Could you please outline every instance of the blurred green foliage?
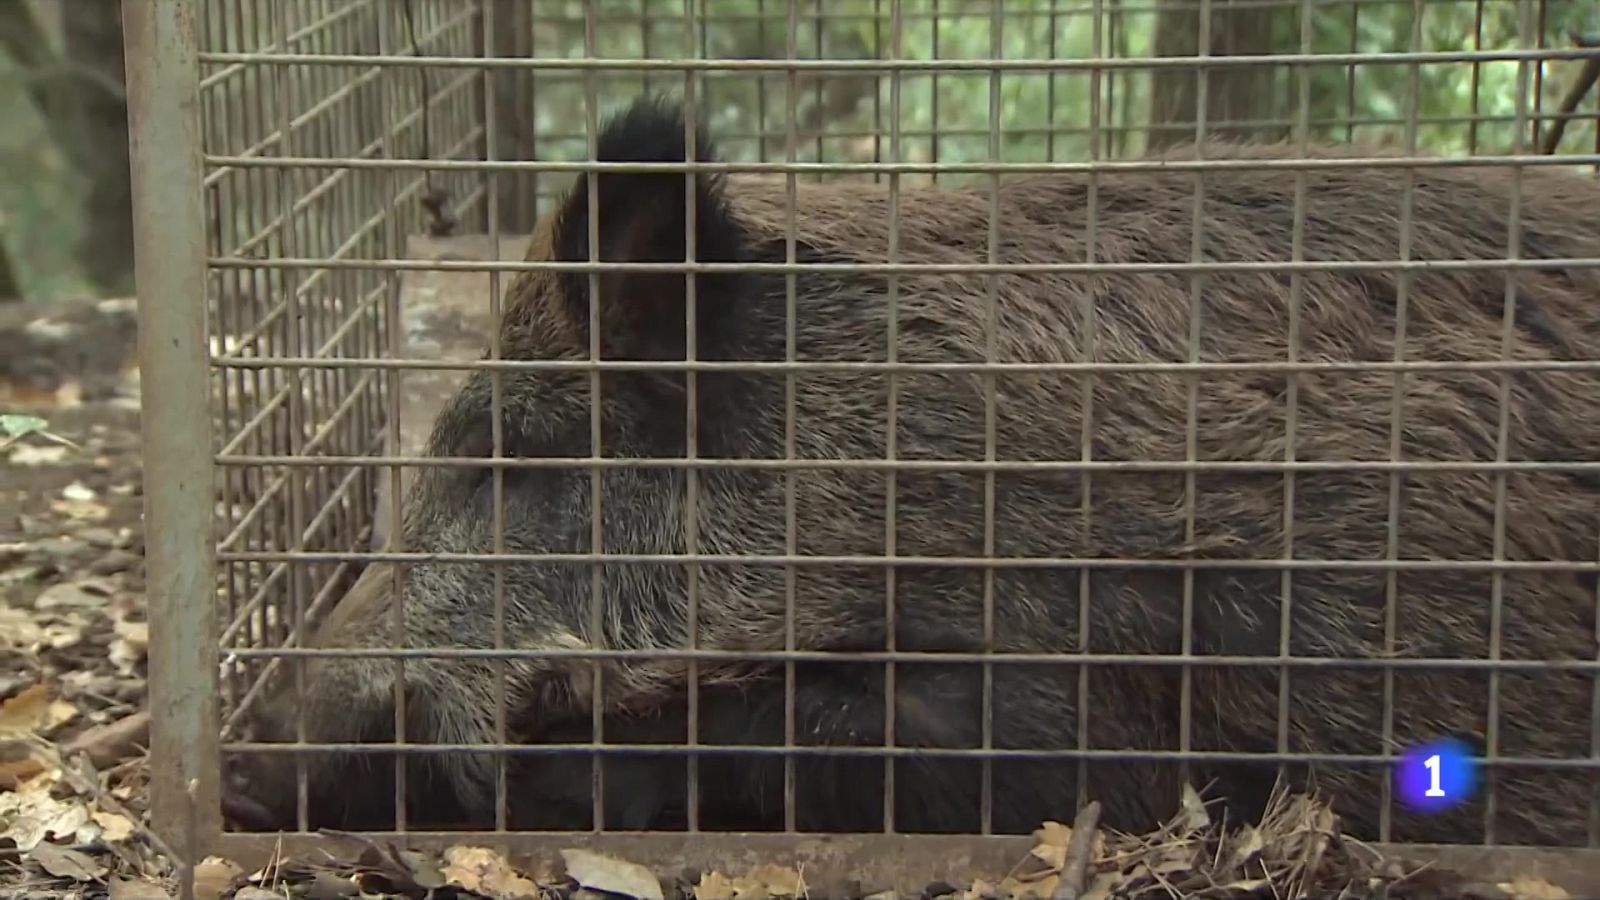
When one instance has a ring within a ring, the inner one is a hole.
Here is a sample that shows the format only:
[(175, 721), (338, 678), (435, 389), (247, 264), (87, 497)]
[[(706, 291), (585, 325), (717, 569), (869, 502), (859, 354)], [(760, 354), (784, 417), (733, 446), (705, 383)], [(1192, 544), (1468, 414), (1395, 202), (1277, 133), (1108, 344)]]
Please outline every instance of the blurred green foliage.
[(40, 113), (27, 95), (26, 80), (38, 74), (21, 69), (9, 55), (0, 52), (0, 248), (9, 253), (17, 280), (27, 296), (44, 300), (82, 294), (89, 288), (76, 257), (76, 236), (82, 227), (82, 184), (73, 174), (63, 153), (49, 141)]
[[(895, 77), (802, 73), (792, 81), (786, 73), (714, 72), (700, 77), (698, 98), (725, 155), (738, 159), (783, 159), (792, 93), (799, 161), (893, 159), (896, 137), (901, 160), (956, 162), (995, 158), (1011, 162), (1123, 157), (1146, 150), (1153, 80), (1151, 70), (1122, 67), (1092, 77), (1088, 70), (906, 71)], [(723, 0), (695, 3), (692, 24), (681, 0), (540, 2), (536, 53), (571, 58), (585, 54), (585, 7), (594, 10), (593, 55), (612, 58), (708, 56), (935, 60), (1145, 58), (1155, 55), (1157, 30), (1194, 23), (1199, 0), (1010, 0), (1000, 3), (949, 0), (826, 0), (791, 4), (778, 0)], [(1248, 77), (1259, 82), (1253, 106), (1286, 137), (1303, 118), (1310, 140), (1374, 142), (1404, 147), (1413, 106), (1418, 150), (1449, 154), (1513, 152), (1520, 121), (1523, 153), (1534, 151), (1532, 117), (1537, 109), (1554, 109), (1582, 62), (1457, 61), (1414, 66), (1374, 59), (1355, 63), (1251, 68)], [(1271, 52), (1349, 54), (1570, 47), (1572, 33), (1600, 30), (1600, 5), (1588, 0), (1234, 0), (1214, 0), (1210, 7), (1272, 16)], [(535, 108), (538, 158), (585, 159), (584, 116), (586, 87), (581, 76), (540, 73)], [(682, 91), (684, 78), (678, 74), (606, 73), (593, 79), (601, 115), (645, 88)], [(1582, 106), (1588, 118), (1568, 126), (1560, 150), (1595, 153), (1595, 97)], [(1526, 69), (1524, 101), (1519, 115), (1519, 68)], [(791, 14), (797, 27), (792, 47), (785, 45)], [(997, 147), (990, 148), (991, 124), (998, 128)]]
[[(977, 67), (936, 72), (708, 72), (697, 80), (698, 99), (725, 154), (739, 160), (782, 160), (792, 119), (798, 160), (856, 161), (894, 158), (945, 161), (1043, 161), (1125, 156), (1145, 150), (1156, 82), (1148, 68), (989, 71)], [(931, 60), (1135, 58), (1153, 56), (1162, 28), (1193, 28), (1198, 0), (899, 0), (534, 0), (533, 53), (544, 57), (683, 58), (826, 58)], [(1410, 119), (1419, 150), (1455, 154), (1535, 150), (1534, 110), (1553, 110), (1578, 73), (1581, 60), (1523, 66), (1515, 60), (1408, 65), (1373, 59), (1251, 70), (1249, 102), (1261, 131), (1293, 136), (1302, 122), (1309, 139), (1407, 145)], [(1237, 23), (1253, 9), (1271, 18), (1270, 29), (1259, 29), (1274, 52), (1328, 54), (1570, 47), (1573, 33), (1600, 33), (1600, 4), (1587, 0), (1214, 0), (1210, 8), (1229, 10)], [(81, 264), (73, 258), (74, 235), (82, 228), (79, 185), (48, 138), (22, 87), (29, 74), (0, 58), (0, 239), (12, 254), (27, 292), (42, 299), (83, 290)], [(531, 155), (541, 159), (584, 159), (587, 80), (578, 73), (543, 71), (533, 76)], [(593, 85), (602, 116), (644, 89), (682, 91), (681, 74), (633, 71), (595, 73)], [(1565, 133), (1560, 152), (1596, 152), (1596, 98), (1589, 96)], [(424, 19), (440, 20), (479, 0), (414, 0)], [(540, 184), (540, 203), (547, 203), (559, 182)]]

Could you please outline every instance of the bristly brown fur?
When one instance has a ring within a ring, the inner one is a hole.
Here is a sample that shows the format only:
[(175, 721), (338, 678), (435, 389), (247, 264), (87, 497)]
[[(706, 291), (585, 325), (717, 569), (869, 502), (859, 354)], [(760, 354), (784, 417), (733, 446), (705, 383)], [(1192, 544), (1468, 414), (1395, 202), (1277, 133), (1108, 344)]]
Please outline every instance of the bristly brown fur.
[[(894, 455), (898, 460), (984, 460), (988, 398), (992, 397), (995, 459), (1325, 464), (1295, 471), (994, 470), (991, 492), (984, 471), (902, 470), (892, 478), (895, 556), (1012, 558), (1092, 558), (1095, 564), (992, 568), (898, 564), (893, 574), (896, 650), (978, 651), (989, 623), (996, 653), (1180, 653), (1266, 657), (1261, 666), (1195, 665), (1187, 686), (1177, 666), (1096, 665), (1084, 675), (1072, 664), (993, 665), (993, 748), (1177, 750), (1185, 708), (1194, 752), (1376, 754), (1447, 734), (1496, 739), (1498, 756), (1573, 760), (1589, 756), (1594, 676), (1571, 670), (1379, 669), (1387, 658), (1594, 660), (1596, 581), (1600, 480), (1593, 471), (1329, 468), (1328, 463), (1495, 461), (1502, 436), (1507, 461), (1600, 462), (1600, 372), (1576, 368), (1532, 371), (1325, 369), (1292, 376), (1260, 368), (1213, 372), (912, 372), (896, 376)], [(1210, 172), (1202, 177), (1200, 259), (1266, 265), (1203, 276), (1194, 292), (1184, 272), (872, 273), (814, 270), (794, 277), (795, 355), (801, 361), (885, 361), (893, 306), (900, 362), (957, 363), (1019, 363), (1283, 362), (1294, 325), (1298, 360), (1329, 363), (1600, 359), (1600, 272), (1590, 268), (1283, 271), (1294, 252), (1296, 194), (1305, 194), (1300, 257), (1315, 262), (1412, 261), (1600, 258), (1600, 184), (1543, 167), (1418, 169), (1322, 168)], [(685, 453), (688, 402), (696, 403), (698, 457), (777, 460), (786, 456), (786, 376), (722, 372), (646, 375), (607, 373), (602, 380), (601, 448), (591, 448), (588, 374), (505, 373), (505, 452), (515, 456), (677, 457)], [(1021, 176), (1000, 181), (998, 258), (1003, 263), (1182, 263), (1191, 260), (1197, 181), (1193, 172)], [(797, 553), (862, 557), (859, 565), (793, 567), (793, 643), (803, 649), (875, 650), (887, 646), (885, 555), (891, 480), (881, 469), (821, 467), (793, 472)], [(682, 566), (607, 563), (593, 619), (588, 565), (507, 564), (505, 640), (518, 649), (685, 647), (689, 580)], [(889, 376), (857, 370), (794, 374), (794, 455), (813, 461), (888, 457)], [(787, 550), (784, 471), (701, 468), (692, 532), (697, 553), (782, 556)], [(783, 565), (702, 564), (695, 580), (701, 648), (782, 650), (790, 585)], [(799, 185), (794, 221), (800, 262), (881, 264), (889, 258), (891, 195), (881, 184)], [(506, 470), (505, 543), (512, 553), (590, 552), (590, 473), (578, 468)], [(406, 646), (493, 646), (493, 572), (487, 567), (422, 563), (406, 573)], [(602, 528), (606, 553), (677, 554), (690, 548), (684, 471), (605, 469)], [(983, 679), (979, 666), (898, 664), (895, 737), (900, 746), (980, 747)], [(1495, 769), (1498, 842), (1582, 843), (1597, 777), (1588, 771)], [(408, 661), (409, 740), (492, 740), (495, 667), (486, 661)], [(917, 189), (898, 194), (898, 262), (973, 264), (989, 259), (988, 190)], [(489, 470), (425, 469), (407, 502), (407, 550), (485, 553), (492, 543)], [(798, 743), (882, 743), (882, 665), (849, 668), (802, 667), (795, 708)], [(382, 738), (393, 719), (391, 661), (349, 660), (309, 665), (308, 728), (313, 739)], [(698, 319), (696, 356), (716, 360), (784, 360), (786, 278), (759, 274)], [(702, 720), (718, 740), (782, 741), (783, 669), (701, 662)], [(897, 830), (978, 830), (979, 764), (929, 756), (896, 763)], [(587, 358), (587, 340), (561, 279), (539, 271), (516, 281), (501, 330), (508, 358)], [(786, 189), (782, 179), (705, 179), (697, 189), (728, 221), (700, 221), (746, 261), (785, 260)], [(506, 665), (514, 738), (539, 741), (587, 712), (595, 682), (581, 662), (526, 659)], [(853, 756), (797, 761), (801, 828), (880, 827), (881, 767)], [(993, 767), (995, 831), (1025, 831), (1074, 807), (1078, 760), (1000, 758)], [(1165, 817), (1179, 797), (1174, 764), (1095, 757), (1084, 768), (1108, 827), (1137, 830)], [(642, 710), (680, 721), (684, 663), (631, 659), (604, 664), (602, 702), (624, 734)], [(648, 296), (622, 279), (609, 298), (628, 307), (617, 340), (648, 358), (683, 358), (683, 297), (674, 280), (654, 279)], [(437, 420), (432, 455), (489, 454), (490, 374), (477, 371)], [(416, 777), (449, 797), (462, 821), (492, 817), (495, 774), (491, 758), (457, 755)], [(782, 795), (782, 762), (723, 761), (714, 778), (728, 818), (768, 815)], [(1356, 837), (1377, 835), (1383, 771), (1322, 763), (1316, 775)], [(371, 570), (321, 640), (333, 646), (385, 646), (383, 569)], [(1439, 818), (1394, 814), (1392, 840), (1479, 840), (1486, 815), (1482, 799)], [(1266, 803), (1274, 768), (1194, 762), (1245, 815)], [(660, 236), (673, 211), (620, 205), (616, 235), (653, 235), (628, 258), (668, 257), (683, 235)], [(362, 783), (386, 798), (393, 783), (324, 761), (311, 784), (331, 821)], [(512, 806), (531, 810), (570, 770), (532, 756)], [(548, 260), (587, 216), (571, 207), (536, 234), (529, 258)], [(1385, 561), (1571, 563), (1573, 569), (1448, 567), (1388, 572), (1359, 564)], [(1206, 158), (1292, 157), (1294, 148), (1207, 146)], [(1357, 661), (1359, 667), (1274, 665), (1278, 653)], [(1513, 327), (1502, 325), (1509, 281), (1516, 291)]]

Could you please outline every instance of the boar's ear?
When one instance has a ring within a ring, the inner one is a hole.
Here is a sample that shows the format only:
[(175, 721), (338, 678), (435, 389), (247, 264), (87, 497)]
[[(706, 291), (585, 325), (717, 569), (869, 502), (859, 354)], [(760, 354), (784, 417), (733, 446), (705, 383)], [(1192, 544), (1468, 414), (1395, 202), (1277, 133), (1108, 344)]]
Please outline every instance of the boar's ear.
[[(598, 216), (598, 262), (684, 262), (686, 251), (687, 218), (686, 175), (681, 172), (609, 172), (594, 173)], [(685, 360), (687, 281), (685, 273), (617, 270), (598, 273), (601, 356), (608, 359)], [(606, 124), (598, 138), (597, 159), (604, 162), (685, 163), (685, 120), (681, 108), (663, 99), (644, 97)], [(742, 226), (730, 211), (720, 173), (698, 172), (693, 175), (695, 258), (696, 262), (737, 262), (745, 257)], [(741, 276), (725, 273), (697, 273), (695, 280), (696, 358), (718, 356), (718, 335), (741, 289)], [(553, 235), (553, 250), (556, 261), (589, 262), (590, 220), (589, 173), (580, 173), (558, 212)], [(590, 276), (588, 272), (562, 272), (560, 280), (565, 308), (589, 346)], [(699, 127), (695, 128), (695, 161), (712, 162), (718, 160), (710, 140)]]

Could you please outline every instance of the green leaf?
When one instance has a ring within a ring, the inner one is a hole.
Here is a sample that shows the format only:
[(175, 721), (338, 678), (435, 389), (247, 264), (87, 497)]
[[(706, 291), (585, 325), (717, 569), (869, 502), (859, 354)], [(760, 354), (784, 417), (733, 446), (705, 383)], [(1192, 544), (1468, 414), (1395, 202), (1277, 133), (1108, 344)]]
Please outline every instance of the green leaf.
[(48, 426), (48, 422), (40, 417), (17, 414), (0, 414), (0, 431), (10, 438), (18, 438), (31, 433), (44, 431)]

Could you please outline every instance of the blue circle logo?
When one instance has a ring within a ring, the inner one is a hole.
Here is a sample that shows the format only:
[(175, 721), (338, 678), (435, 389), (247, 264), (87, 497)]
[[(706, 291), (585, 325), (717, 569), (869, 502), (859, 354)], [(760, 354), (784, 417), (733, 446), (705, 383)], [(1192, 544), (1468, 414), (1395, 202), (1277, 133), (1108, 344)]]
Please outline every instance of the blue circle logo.
[(1444, 810), (1470, 799), (1477, 787), (1477, 765), (1472, 748), (1457, 739), (1444, 739), (1410, 748), (1402, 754), (1396, 773), (1396, 782), (1400, 798), (1407, 807), (1420, 812), (1436, 812)]

